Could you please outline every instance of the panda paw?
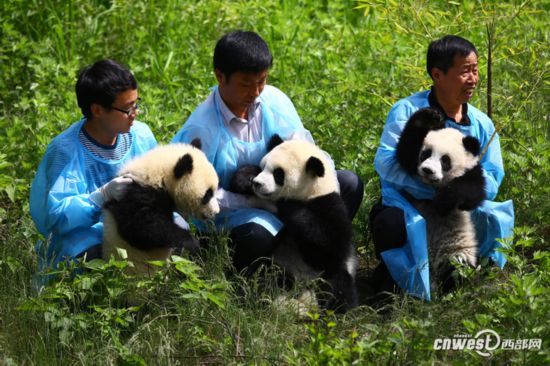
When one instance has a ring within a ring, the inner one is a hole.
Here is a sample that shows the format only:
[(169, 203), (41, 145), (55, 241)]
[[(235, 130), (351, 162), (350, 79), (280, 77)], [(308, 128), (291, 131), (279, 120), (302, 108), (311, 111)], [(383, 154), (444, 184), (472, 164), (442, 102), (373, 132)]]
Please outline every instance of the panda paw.
[(456, 253), (450, 256), (450, 261), (453, 262), (457, 263), (463, 266), (469, 266), (473, 268), (475, 268), (477, 263), (476, 258), (471, 256), (466, 253)]
[(259, 166), (251, 165), (244, 165), (237, 170), (232, 177), (230, 184), (229, 191), (236, 193), (245, 194), (254, 194), (252, 187), (253, 185), (253, 180), (262, 170)]
[(466, 263), (466, 259), (465, 255), (461, 254), (456, 254), (452, 256), (451, 256), (450, 260), (452, 261), (450, 262), (456, 262), (460, 264), (461, 265), (465, 265)]

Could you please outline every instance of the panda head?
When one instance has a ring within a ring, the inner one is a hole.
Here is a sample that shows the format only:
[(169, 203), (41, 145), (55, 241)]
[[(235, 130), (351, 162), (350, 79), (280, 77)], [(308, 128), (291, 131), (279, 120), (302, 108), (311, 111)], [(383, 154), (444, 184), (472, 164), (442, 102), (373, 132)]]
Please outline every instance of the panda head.
[(181, 144), (172, 144), (178, 147), (179, 155), (175, 163), (165, 176), (163, 182), (168, 192), (174, 201), (178, 212), (183, 215), (191, 215), (199, 219), (206, 219), (213, 218), (220, 210), (215, 194), (218, 184), (218, 177), (213, 167), (204, 154), (200, 149), (200, 139), (194, 139), (191, 145)]
[(428, 184), (435, 186), (439, 186), (446, 185), (452, 180), (463, 175), (469, 170), (475, 167), (479, 161), (480, 146), (479, 142), (476, 138), (464, 135), (456, 129), (448, 128), (432, 131), (426, 135), (419, 155), (417, 172), (423, 181)]
[(261, 171), (253, 180), (253, 190), (257, 196), (274, 201), (281, 199), (293, 199), (303, 201), (335, 192), (339, 192), (339, 186), (337, 182), (336, 174), (323, 151), (314, 145), (308, 142), (295, 140), (283, 142), (277, 134), (272, 139), (268, 147), (269, 151), (260, 162)]

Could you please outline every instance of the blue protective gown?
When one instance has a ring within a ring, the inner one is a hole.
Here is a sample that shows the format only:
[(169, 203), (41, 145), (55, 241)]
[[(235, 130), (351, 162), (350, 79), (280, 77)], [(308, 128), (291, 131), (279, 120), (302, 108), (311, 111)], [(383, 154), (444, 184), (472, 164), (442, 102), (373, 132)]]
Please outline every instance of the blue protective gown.
[(131, 159), (155, 147), (157, 143), (149, 127), (135, 120), (130, 130), (132, 137), (132, 145), (121, 160), (104, 160), (92, 154), (79, 141), (79, 132), (86, 119), (83, 118), (54, 138), (47, 148), (32, 183), (30, 195), (30, 213), (38, 230), (49, 242), (47, 248), (41, 240), (36, 247), (39, 257), (39, 270), (55, 266), (65, 258), (73, 258), (93, 246), (103, 242), (103, 224), (101, 220), (101, 209), (88, 198), (91, 193), (112, 179), (123, 165)]
[[(309, 132), (304, 128), (294, 106), (288, 97), (278, 89), (267, 84), (259, 97), (262, 109), (261, 138), (258, 142), (245, 142), (231, 135), (224, 124), (219, 105), (217, 105), (215, 94), (218, 87), (214, 87), (212, 92), (205, 102), (198, 106), (172, 140), (173, 143), (189, 143), (198, 136), (202, 142), (202, 150), (213, 165), (220, 179), (221, 188), (228, 189), (231, 178), (238, 167), (247, 164), (259, 165), (261, 158), (266, 154), (268, 142), (274, 134), (278, 134), (284, 139), (288, 139), (293, 135), (309, 136)], [(260, 224), (274, 235), (281, 229), (282, 223), (276, 216), (269, 212), (253, 208), (242, 208), (233, 210), (223, 211), (215, 217), (215, 224), (218, 229), (229, 229), (251, 222)]]
[[(382, 252), (381, 255), (396, 283), (407, 293), (429, 300), (430, 296), (429, 273), (425, 220), (400, 192), (404, 190), (418, 199), (433, 199), (434, 189), (421, 182), (419, 178), (408, 175), (399, 165), (395, 156), (396, 146), (402, 131), (409, 117), (420, 108), (430, 107), (428, 97), (431, 91), (424, 91), (398, 101), (392, 108), (388, 116), (375, 159), (375, 168), (380, 177), (383, 205), (401, 208), (404, 212), (407, 236), (407, 242), (403, 247)], [(495, 135), (481, 161), (486, 185), (485, 189), (487, 198), (480, 207), (472, 212), (481, 257), (490, 257), (501, 269), (507, 260), (502, 253), (494, 250), (502, 245), (495, 239), (511, 237), (514, 221), (513, 205), (511, 200), (504, 202), (494, 202), (500, 184), (504, 176), (504, 172), (498, 135)], [(460, 125), (447, 118), (445, 126), (457, 129), (466, 135), (470, 135), (479, 139), (483, 151), (495, 129), (493, 124), (487, 115), (468, 104), (467, 114), (470, 120), (470, 125)]]

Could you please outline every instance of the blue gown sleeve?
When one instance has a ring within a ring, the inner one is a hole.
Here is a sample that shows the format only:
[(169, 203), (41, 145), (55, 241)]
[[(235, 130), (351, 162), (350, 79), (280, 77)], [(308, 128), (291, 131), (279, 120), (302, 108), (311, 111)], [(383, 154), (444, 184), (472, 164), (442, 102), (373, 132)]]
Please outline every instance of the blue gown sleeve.
[(434, 195), (434, 189), (422, 183), (418, 178), (410, 176), (406, 171), (402, 169), (396, 159), (396, 147), (400, 136), (408, 119), (416, 109), (412, 104), (405, 100), (401, 100), (395, 104), (389, 112), (381, 138), (380, 144), (375, 156), (374, 164), (376, 170), (379, 175), (381, 180), (389, 183), (397, 189), (403, 189), (418, 199), (432, 199)]
[(39, 231), (46, 237), (51, 233), (63, 235), (79, 227), (90, 227), (99, 220), (101, 209), (89, 199), (89, 192), (97, 187), (88, 187), (81, 174), (83, 167), (78, 166), (78, 160), (74, 157), (78, 154), (71, 154), (56, 146), (51, 146), (47, 151), (39, 166), (31, 187), (30, 210), (34, 221)]
[(482, 127), (489, 125), (482, 135), (479, 137), (482, 148), (482, 152), (488, 143), (489, 145), (485, 153), (482, 157), (481, 162), (486, 183), (485, 188), (488, 200), (494, 200), (498, 192), (499, 187), (504, 177), (504, 170), (499, 138), (498, 134), (495, 134), (493, 140), (489, 142), (490, 139), (495, 130), (495, 129), (491, 121), (486, 117), (485, 123), (482, 123)]

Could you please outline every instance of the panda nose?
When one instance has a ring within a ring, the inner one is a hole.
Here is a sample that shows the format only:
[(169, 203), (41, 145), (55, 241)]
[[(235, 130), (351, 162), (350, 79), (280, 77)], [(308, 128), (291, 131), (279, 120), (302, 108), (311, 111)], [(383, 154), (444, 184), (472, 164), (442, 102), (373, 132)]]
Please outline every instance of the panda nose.
[(260, 189), (262, 186), (262, 184), (258, 182), (254, 181), (252, 182), (253, 186), (253, 189), (256, 190)]
[(422, 170), (424, 174), (429, 175), (433, 175), (433, 171), (430, 168), (424, 167), (423, 166)]

